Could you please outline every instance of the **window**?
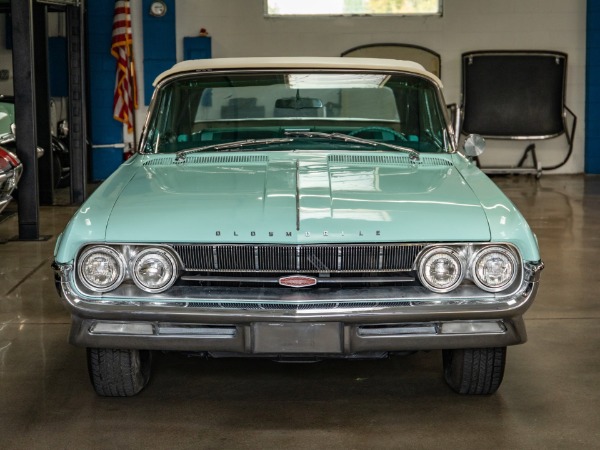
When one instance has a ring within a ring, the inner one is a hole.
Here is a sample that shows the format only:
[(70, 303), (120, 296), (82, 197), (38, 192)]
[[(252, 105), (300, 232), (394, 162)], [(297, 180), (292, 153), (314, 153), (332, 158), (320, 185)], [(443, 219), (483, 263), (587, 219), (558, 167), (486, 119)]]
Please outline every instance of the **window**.
[(327, 15), (362, 15), (369, 16), (392, 15), (442, 15), (442, 0), (265, 0), (265, 11), (267, 16), (304, 16)]
[[(446, 149), (446, 126), (437, 89), (431, 81), (415, 74), (368, 71), (310, 71), (279, 70), (271, 72), (189, 75), (165, 84), (157, 93), (156, 105), (150, 119), (145, 151), (149, 153), (170, 153), (198, 147), (221, 145), (242, 140), (288, 138), (287, 131), (315, 132), (316, 136), (294, 136), (293, 141), (273, 142), (283, 149), (314, 149), (314, 139), (323, 139), (319, 134), (333, 133), (338, 137), (343, 134), (406, 147), (422, 152), (440, 152)], [(357, 142), (326, 138), (317, 148), (337, 149), (357, 147)]]

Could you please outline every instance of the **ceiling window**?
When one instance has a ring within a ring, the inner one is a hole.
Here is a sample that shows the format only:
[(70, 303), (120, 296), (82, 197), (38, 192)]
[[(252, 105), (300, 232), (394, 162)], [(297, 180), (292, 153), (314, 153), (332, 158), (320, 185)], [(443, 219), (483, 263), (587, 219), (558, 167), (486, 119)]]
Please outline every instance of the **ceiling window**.
[(266, 16), (315, 16), (319, 15), (366, 16), (407, 15), (442, 15), (442, 0), (264, 0)]

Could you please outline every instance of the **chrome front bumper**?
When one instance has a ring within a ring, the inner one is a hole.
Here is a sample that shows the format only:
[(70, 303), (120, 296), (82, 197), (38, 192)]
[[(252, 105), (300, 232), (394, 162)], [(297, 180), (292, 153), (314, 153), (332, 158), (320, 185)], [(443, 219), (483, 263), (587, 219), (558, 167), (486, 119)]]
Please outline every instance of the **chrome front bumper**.
[[(525, 342), (527, 338), (522, 315), (530, 306), (536, 296), (542, 264), (527, 264), (522, 285), (512, 296), (481, 301), (465, 298), (448, 300), (446, 295), (433, 295), (429, 298), (407, 295), (391, 295), (388, 288), (346, 290), (336, 293), (334, 299), (311, 298), (310, 291), (299, 290), (276, 303), (266, 289), (258, 300), (250, 301), (241, 291), (236, 302), (231, 290), (211, 288), (197, 301), (168, 302), (155, 298), (136, 301), (101, 301), (86, 299), (71, 287), (72, 266), (68, 264), (54, 264), (58, 290), (73, 319), (69, 341), (75, 345), (89, 347), (187, 351), (220, 352), (251, 355), (349, 355), (371, 352), (507, 346)], [(297, 307), (281, 309), (284, 305)], [(256, 303), (263, 298), (266, 302)]]

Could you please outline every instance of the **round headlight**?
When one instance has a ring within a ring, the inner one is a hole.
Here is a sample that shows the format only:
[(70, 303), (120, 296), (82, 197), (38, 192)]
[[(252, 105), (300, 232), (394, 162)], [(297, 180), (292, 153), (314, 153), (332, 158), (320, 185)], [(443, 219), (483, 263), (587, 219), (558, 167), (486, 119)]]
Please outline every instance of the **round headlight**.
[(123, 281), (125, 274), (125, 262), (123, 256), (111, 247), (103, 246), (95, 246), (89, 248), (82, 253), (79, 259), (78, 268), (78, 276), (84, 286), (93, 291), (98, 292), (106, 292), (116, 288)]
[(132, 261), (131, 269), (131, 273), (133, 280), (138, 287), (146, 292), (155, 293), (163, 292), (173, 285), (176, 280), (178, 275), (177, 264), (175, 259), (171, 253), (161, 248), (149, 248), (138, 253)]
[(464, 261), (454, 249), (446, 247), (431, 248), (420, 258), (419, 269), (419, 278), (422, 284), (430, 290), (434, 292), (443, 293), (451, 291), (461, 283), (464, 277)]
[(473, 273), (473, 280), (480, 288), (490, 292), (497, 292), (511, 285), (515, 278), (517, 273), (517, 260), (513, 253), (502, 247), (488, 247), (479, 251), (474, 258), (474, 263), (472, 267)]

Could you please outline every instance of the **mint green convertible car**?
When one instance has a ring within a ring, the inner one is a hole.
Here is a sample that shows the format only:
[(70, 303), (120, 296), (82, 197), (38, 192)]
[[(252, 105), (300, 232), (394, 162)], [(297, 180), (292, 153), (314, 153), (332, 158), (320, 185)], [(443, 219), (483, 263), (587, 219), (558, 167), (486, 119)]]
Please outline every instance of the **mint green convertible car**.
[(90, 377), (98, 395), (131, 396), (147, 384), (154, 350), (191, 352), (214, 357), (252, 356), (280, 360), (339, 358), (378, 358), (420, 350), (442, 350), (445, 379), (452, 389), (462, 394), (491, 394), (502, 384), (507, 346), (526, 341), (523, 314), (534, 300), (543, 266), (534, 235), (517, 209), (469, 158), (482, 151), (482, 138), (470, 135), (461, 149), (442, 96), (440, 81), (416, 63), (391, 60), (342, 58), (260, 58), (186, 61), (159, 76), (137, 154), (122, 165), (80, 208), (57, 241), (54, 265), (58, 290), (72, 316), (70, 343), (87, 348)]

